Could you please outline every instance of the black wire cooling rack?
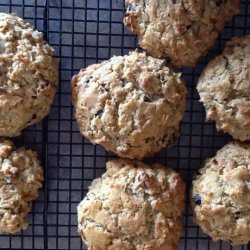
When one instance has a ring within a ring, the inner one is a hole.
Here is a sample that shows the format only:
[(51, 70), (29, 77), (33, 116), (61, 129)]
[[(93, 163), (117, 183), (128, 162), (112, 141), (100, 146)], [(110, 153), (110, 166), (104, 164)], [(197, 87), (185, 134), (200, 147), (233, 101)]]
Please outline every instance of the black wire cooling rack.
[[(101, 175), (104, 171), (105, 162), (114, 156), (105, 152), (100, 146), (94, 146), (82, 137), (76, 127), (70, 93), (70, 79), (80, 68), (109, 58), (113, 55), (121, 55), (126, 54), (137, 46), (136, 38), (125, 29), (122, 23), (123, 11), (123, 0), (0, 0), (0, 12), (14, 12), (28, 21), (45, 34), (45, 37), (56, 50), (56, 54), (60, 59), (60, 82), (54, 104), (49, 116), (42, 122), (25, 130), (20, 138), (16, 138), (16, 142), (34, 148), (39, 151), (45, 172), (45, 181), (38, 200), (33, 203), (32, 211), (29, 216), (30, 227), (26, 230), (14, 235), (0, 235), (0, 249), (85, 249), (77, 232), (76, 206), (82, 200), (92, 179)], [(187, 184), (187, 195), (194, 172), (198, 169), (204, 159), (215, 154), (216, 150), (224, 145), (230, 138), (223, 134), (216, 131), (214, 124), (210, 123), (204, 123), (204, 111), (198, 100), (198, 95), (195, 88), (200, 72), (210, 59), (222, 51), (225, 43), (231, 36), (239, 36), (250, 33), (250, 0), (242, 0), (240, 14), (234, 18), (232, 22), (228, 23), (214, 46), (206, 57), (201, 60), (195, 69), (185, 68), (183, 74), (188, 88), (187, 109), (181, 127), (181, 136), (172, 149), (166, 149), (147, 161), (152, 162), (159, 162), (178, 170)], [(202, 250), (233, 249), (250, 250), (249, 246), (232, 247), (223, 241), (215, 243), (196, 226), (192, 222), (192, 213), (188, 203), (183, 220), (184, 228), (179, 249), (192, 250)]]

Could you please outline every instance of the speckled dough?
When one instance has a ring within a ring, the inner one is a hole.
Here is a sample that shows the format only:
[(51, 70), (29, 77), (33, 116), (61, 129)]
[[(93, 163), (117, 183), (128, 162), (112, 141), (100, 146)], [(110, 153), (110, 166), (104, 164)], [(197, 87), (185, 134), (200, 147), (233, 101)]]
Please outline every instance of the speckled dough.
[(90, 66), (72, 79), (72, 96), (74, 105), (76, 109), (76, 117), (79, 128), (82, 134), (94, 144), (100, 144), (107, 150), (112, 151), (122, 157), (143, 159), (142, 158), (152, 155), (167, 145), (171, 144), (173, 140), (179, 133), (179, 125), (185, 109), (185, 103), (186, 89), (180, 75), (175, 73), (165, 65), (165, 61), (148, 56), (144, 53), (139, 53), (135, 51), (129, 55), (123, 56), (114, 56), (108, 61)]
[(239, 12), (239, 0), (152, 0), (125, 0), (127, 10), (124, 19), (124, 24), (133, 32), (138, 35), (140, 46), (156, 57), (162, 57), (169, 58), (172, 64), (178, 67), (187, 66), (194, 66), (200, 56), (206, 53), (209, 48), (213, 45), (219, 34), (222, 30), (226, 21), (229, 21), (233, 16)]
[(222, 54), (211, 61), (205, 69), (200, 78), (197, 87), (200, 96), (200, 100), (205, 107), (207, 114), (207, 120), (214, 120), (216, 123), (217, 129), (227, 132), (233, 136), (233, 138), (243, 141), (250, 139), (250, 35), (240, 38), (234, 38), (226, 44), (226, 48)]
[(4, 141), (0, 142), (0, 232), (15, 233), (22, 229), (26, 229), (28, 225), (27, 218), (27, 214), (31, 208), (31, 202), (38, 197), (38, 189), (42, 186), (43, 174), (42, 168), (38, 159), (36, 152), (22, 148), (16, 149), (11, 141)]
[(1, 84), (0, 89), (0, 136), (4, 136), (11, 137), (19, 135), (22, 129), (44, 118), (48, 113), (55, 93), (55, 89), (58, 79), (57, 59), (52, 58), (53, 50), (43, 39), (43, 35), (22, 19), (14, 15), (0, 13), (0, 80)]
[(83, 241), (85, 242), (89, 250), (115, 250), (119, 249), (126, 250), (176, 250), (182, 229), (182, 214), (185, 204), (185, 186), (179, 175), (171, 169), (158, 164), (149, 166), (140, 162), (120, 159), (107, 162), (107, 172), (100, 178), (94, 180), (90, 186), (88, 194), (78, 206), (78, 229)]
[(206, 161), (204, 167), (200, 169), (198, 174), (193, 182), (193, 187), (191, 193), (191, 202), (194, 212), (194, 220), (201, 228), (205, 232), (215, 241), (222, 240), (230, 241), (230, 243), (234, 245), (250, 243), (250, 144), (246, 144), (234, 142), (224, 146), (221, 150), (217, 152), (216, 156)]

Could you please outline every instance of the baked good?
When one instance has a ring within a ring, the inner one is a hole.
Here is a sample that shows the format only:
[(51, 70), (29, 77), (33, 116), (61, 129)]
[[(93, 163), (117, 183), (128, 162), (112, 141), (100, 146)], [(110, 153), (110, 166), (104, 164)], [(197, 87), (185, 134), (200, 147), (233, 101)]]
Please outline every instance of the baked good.
[(144, 53), (135, 51), (125, 56), (115, 56), (110, 59), (99, 64), (91, 65), (72, 78), (72, 95), (73, 103), (76, 109), (76, 118), (78, 126), (82, 134), (94, 144), (101, 144), (106, 150), (114, 152), (120, 156), (133, 159), (135, 158), (140, 159), (152, 155), (167, 145), (171, 144), (173, 140), (179, 133), (179, 127), (185, 108), (185, 103), (186, 89), (183, 82), (180, 77), (180, 74), (175, 73), (165, 65), (165, 61), (148, 56)]
[(194, 214), (194, 221), (200, 226), (203, 231), (211, 237), (214, 241), (221, 240), (229, 241), (232, 245), (245, 244), (250, 243), (250, 156), (250, 144), (245, 144), (237, 142), (233, 142), (228, 144), (218, 151), (215, 157), (208, 159), (205, 163), (203, 167), (199, 170), (198, 174), (193, 182), (193, 186), (191, 192), (191, 202)]
[(226, 44), (225, 49), (222, 54), (210, 62), (204, 70), (198, 82), (197, 89), (200, 95), (200, 100), (203, 104), (206, 110), (207, 120), (214, 120), (218, 130), (222, 130), (232, 135), (234, 139), (244, 141), (250, 139), (250, 35), (239, 38), (234, 38)]
[(23, 229), (26, 229), (28, 225), (27, 219), (27, 215), (31, 208), (31, 202), (38, 197), (38, 189), (42, 186), (43, 176), (42, 168), (37, 157), (37, 153), (31, 150), (27, 150), (22, 147), (17, 149), (10, 140), (0, 141), (0, 216), (0, 232), (15, 233)]
[(138, 36), (140, 46), (155, 57), (167, 58), (175, 67), (191, 66), (195, 66), (198, 58), (207, 52), (210, 47), (212, 47), (219, 34), (224, 27), (225, 22), (229, 21), (233, 16), (239, 12), (239, 0), (188, 0), (160, 0), (156, 1), (136, 0), (125, 0), (126, 8), (126, 13), (124, 19), (124, 23), (127, 28)]
[(55, 94), (56, 85), (58, 81), (58, 73), (57, 60), (52, 56), (53, 50), (43, 39), (43, 34), (35, 30), (31, 25), (15, 15), (0, 13), (0, 80), (1, 84), (0, 89), (0, 136), (9, 137), (18, 136), (22, 129), (44, 118), (48, 113)]
[(85, 242), (89, 250), (115, 250), (117, 249), (130, 250), (155, 249), (160, 250), (176, 250), (182, 229), (182, 214), (185, 204), (185, 186), (179, 175), (173, 170), (158, 164), (154, 164), (150, 166), (140, 162), (121, 159), (118, 159), (107, 162), (107, 172), (93, 181), (86, 196), (78, 206), (78, 229), (83, 241)]

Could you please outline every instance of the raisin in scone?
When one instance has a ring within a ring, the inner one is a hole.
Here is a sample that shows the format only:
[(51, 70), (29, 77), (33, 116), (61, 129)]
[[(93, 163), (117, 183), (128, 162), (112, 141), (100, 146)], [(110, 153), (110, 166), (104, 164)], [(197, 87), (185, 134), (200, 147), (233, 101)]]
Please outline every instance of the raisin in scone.
[(163, 57), (168, 58), (173, 65), (178, 67), (187, 66), (194, 66), (201, 55), (205, 54), (214, 43), (224, 26), (225, 22), (230, 20), (233, 16), (239, 12), (239, 0), (177, 0), (125, 0), (126, 8), (126, 13), (124, 19), (124, 23), (130, 31), (136, 34), (139, 40), (140, 46), (155, 57)]
[(35, 151), (27, 150), (24, 147), (16, 149), (11, 141), (6, 140), (0, 142), (0, 232), (11, 233), (15, 233), (23, 229), (26, 229), (28, 225), (27, 216), (28, 213), (31, 209), (31, 202), (38, 197), (38, 189), (42, 186), (43, 176), (43, 171)]
[(204, 165), (199, 171), (198, 174), (193, 182), (193, 186), (191, 192), (191, 202), (194, 213), (194, 221), (200, 226), (202, 230), (210, 236), (214, 241), (221, 240), (229, 241), (232, 245), (247, 244), (250, 240), (250, 144), (246, 144), (235, 142), (233, 142), (228, 144), (218, 151), (215, 157), (207, 160)]
[(78, 229), (82, 239), (88, 247), (89, 250), (118, 250), (116, 249), (131, 250), (154, 249), (161, 250), (176, 250), (182, 229), (182, 215), (185, 204), (185, 185), (178, 174), (174, 170), (165, 167), (159, 164), (154, 164), (150, 166), (140, 162), (121, 159), (118, 159), (107, 162), (107, 172), (93, 181), (86, 196), (78, 206)]
[(185, 108), (185, 104), (186, 88), (179, 74), (175, 73), (165, 65), (165, 61), (148, 56), (144, 53), (135, 51), (125, 56), (115, 56), (110, 59), (99, 64), (91, 65), (72, 78), (72, 95), (73, 103), (76, 109), (76, 119), (81, 133), (94, 144), (101, 144), (107, 151), (112, 151), (122, 157), (140, 159), (152, 155), (167, 145), (171, 144), (175, 138), (179, 133), (180, 122), (183, 116)]
[(35, 30), (31, 25), (15, 15), (0, 13), (0, 80), (1, 84), (0, 89), (0, 136), (7, 137), (11, 137), (19, 135), (24, 128), (39, 121), (49, 113), (50, 107), (54, 97), (58, 80), (58, 72), (57, 61), (53, 56), (53, 49), (44, 41), (42, 33)]
[(206, 110), (207, 120), (212, 120), (216, 122), (217, 129), (228, 133), (232, 135), (234, 139), (244, 141), (250, 139), (250, 35), (239, 38), (234, 38), (226, 44), (225, 49), (221, 55), (212, 60), (204, 70), (199, 80), (197, 87), (200, 96), (200, 100), (203, 104)]

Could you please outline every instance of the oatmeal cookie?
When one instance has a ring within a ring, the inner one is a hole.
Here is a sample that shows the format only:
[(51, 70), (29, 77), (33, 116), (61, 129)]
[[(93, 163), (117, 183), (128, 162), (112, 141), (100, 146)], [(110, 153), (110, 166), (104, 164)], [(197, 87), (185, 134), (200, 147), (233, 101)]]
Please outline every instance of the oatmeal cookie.
[(0, 232), (15, 233), (23, 229), (26, 229), (28, 225), (27, 219), (27, 215), (31, 208), (32, 201), (38, 197), (38, 189), (42, 186), (43, 176), (42, 168), (37, 157), (37, 153), (31, 150), (27, 150), (23, 148), (16, 149), (11, 141), (6, 140), (1, 142), (0, 143)]
[(185, 204), (185, 186), (179, 175), (173, 170), (158, 164), (154, 164), (150, 166), (140, 162), (121, 159), (118, 159), (107, 162), (107, 172), (100, 178), (94, 180), (90, 186), (88, 194), (78, 206), (78, 229), (83, 241), (85, 242), (89, 250), (118, 250), (116, 249), (131, 250), (153, 249), (162, 250), (176, 250), (182, 229), (182, 215)]
[(186, 88), (179, 74), (173, 72), (170, 68), (165, 65), (165, 60), (157, 59), (135, 51), (129, 55), (123, 56), (115, 56), (110, 59), (99, 64), (92, 65), (82, 71), (72, 79), (72, 95), (73, 103), (76, 109), (76, 119), (81, 133), (94, 144), (101, 144), (106, 150), (114, 152), (120, 156), (133, 159), (135, 158), (140, 159), (152, 155), (167, 145), (171, 144), (173, 140), (179, 133), (179, 126), (185, 110), (185, 104)]
[(25, 127), (39, 121), (49, 113), (50, 107), (54, 97), (58, 80), (58, 72), (57, 61), (53, 56), (53, 50), (43, 39), (43, 34), (35, 30), (31, 25), (15, 15), (0, 13), (0, 80), (1, 84), (0, 89), (0, 136), (9, 137), (18, 136)]
[(140, 46), (155, 57), (168, 58), (173, 65), (178, 67), (187, 66), (194, 66), (200, 56), (206, 53), (210, 47), (212, 47), (219, 34), (222, 30), (226, 21), (229, 21), (233, 16), (239, 12), (239, 0), (177, 0), (125, 0), (126, 8), (126, 13), (124, 19), (124, 23), (130, 31), (136, 34), (139, 40)]
[(202, 230), (210, 236), (214, 241), (221, 240), (229, 241), (232, 245), (245, 244), (250, 243), (250, 144), (246, 144), (235, 142), (233, 142), (228, 144), (218, 151), (215, 157), (207, 160), (201, 169), (193, 182), (193, 186), (191, 192), (191, 202), (194, 213), (194, 221), (200, 226)]
[(239, 38), (234, 38), (226, 44), (225, 49), (222, 54), (210, 62), (203, 72), (198, 82), (197, 89), (200, 95), (200, 100), (203, 104), (206, 110), (207, 120), (214, 120), (218, 130), (222, 130), (232, 135), (234, 139), (244, 141), (250, 139), (250, 35)]

